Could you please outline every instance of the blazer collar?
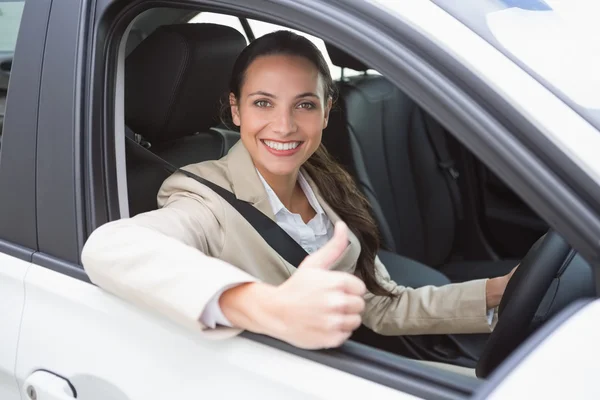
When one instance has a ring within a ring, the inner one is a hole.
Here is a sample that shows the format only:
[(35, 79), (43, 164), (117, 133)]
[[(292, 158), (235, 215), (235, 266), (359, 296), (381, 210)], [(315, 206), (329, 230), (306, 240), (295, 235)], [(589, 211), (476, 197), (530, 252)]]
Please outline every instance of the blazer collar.
[[(230, 181), (232, 185), (233, 192), (238, 199), (250, 203), (275, 222), (275, 217), (265, 189), (259, 177), (253, 162), (249, 153), (243, 144), (240, 139), (231, 149), (226, 157), (227, 167)], [(354, 268), (360, 252), (360, 244), (357, 237), (349, 230), (349, 245), (340, 258), (336, 261), (332, 267), (333, 269), (344, 270), (351, 272)], [(312, 188), (319, 203), (330, 220), (334, 224), (341, 219), (325, 201), (320, 193), (311, 177), (305, 172), (303, 174), (311, 188)]]
[(228, 172), (234, 195), (240, 200), (250, 203), (271, 219), (275, 220), (274, 214), (268, 199), (268, 196), (260, 179), (250, 155), (240, 139), (230, 150), (226, 156), (227, 166)]

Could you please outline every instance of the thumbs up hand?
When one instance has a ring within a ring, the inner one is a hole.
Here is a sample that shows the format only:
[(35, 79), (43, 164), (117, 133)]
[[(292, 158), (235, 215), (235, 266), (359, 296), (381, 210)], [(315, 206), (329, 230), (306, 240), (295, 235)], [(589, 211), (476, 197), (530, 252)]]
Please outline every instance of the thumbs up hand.
[(348, 244), (348, 227), (342, 222), (336, 224), (334, 236), (328, 243), (316, 252), (306, 257), (292, 277), (275, 289), (272, 301), (273, 330), (269, 334), (301, 348), (312, 349), (337, 347), (341, 345), (361, 323), (360, 313), (364, 310), (365, 304), (362, 296), (366, 290), (364, 283), (356, 277), (348, 273), (328, 270), (341, 255)]

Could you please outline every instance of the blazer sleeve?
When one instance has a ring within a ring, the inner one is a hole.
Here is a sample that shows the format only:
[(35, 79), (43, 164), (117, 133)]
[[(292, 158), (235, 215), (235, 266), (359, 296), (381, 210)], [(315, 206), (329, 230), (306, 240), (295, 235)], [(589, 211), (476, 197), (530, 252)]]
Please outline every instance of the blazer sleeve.
[(439, 287), (427, 286), (414, 289), (401, 286), (392, 281), (385, 267), (377, 257), (375, 261), (377, 278), (382, 286), (396, 295), (396, 297), (379, 296), (369, 293), (365, 295), (365, 309), (363, 315), (363, 323), (374, 331), (384, 335), (452, 334), (465, 333), (483, 333), (492, 331), (497, 319), (494, 315), (491, 326), (489, 322), (485, 296), (486, 279), (476, 280), (455, 284), (450, 284)]
[(152, 310), (182, 325), (201, 331), (206, 335), (223, 338), (236, 335), (241, 330), (225, 327), (209, 329), (200, 322), (200, 316), (213, 296), (225, 287), (258, 280), (242, 270), (217, 258), (223, 245), (224, 232), (218, 218), (224, 209), (216, 196), (203, 197), (195, 193), (174, 190), (171, 180), (181, 179), (175, 176), (166, 181), (159, 197), (162, 208), (126, 219), (119, 220), (105, 224), (92, 233), (85, 245), (82, 254), (82, 262), (91, 281), (107, 291), (137, 306)]

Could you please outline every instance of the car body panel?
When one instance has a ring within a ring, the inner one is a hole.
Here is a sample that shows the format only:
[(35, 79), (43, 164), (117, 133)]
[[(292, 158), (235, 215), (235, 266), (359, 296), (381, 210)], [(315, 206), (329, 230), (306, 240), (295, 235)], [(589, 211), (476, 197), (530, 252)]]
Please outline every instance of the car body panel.
[(207, 339), (153, 314), (136, 308), (94, 286), (39, 266), (32, 266), (26, 280), (27, 295), (19, 344), (19, 356), (16, 368), (17, 377), (20, 384), (35, 371), (41, 369), (48, 370), (68, 380), (76, 388), (79, 398), (123, 400), (127, 399), (208, 398), (281, 399), (362, 399), (371, 396), (381, 399), (410, 399), (414, 397), (372, 382), (241, 337), (224, 340)]
[(0, 252), (0, 367), (0, 399), (7, 400), (20, 399), (19, 390), (14, 376), (22, 313), (25, 301), (24, 279), (31, 264), (27, 262)]
[(527, 356), (516, 365), (511, 370), (491, 393), (485, 398), (493, 400), (528, 398), (551, 399), (600, 399), (600, 387), (597, 383), (598, 375), (598, 355), (600, 355), (600, 343), (598, 339), (600, 332), (598, 322), (600, 318), (600, 300), (595, 300), (569, 317), (567, 321), (559, 326), (552, 332)]

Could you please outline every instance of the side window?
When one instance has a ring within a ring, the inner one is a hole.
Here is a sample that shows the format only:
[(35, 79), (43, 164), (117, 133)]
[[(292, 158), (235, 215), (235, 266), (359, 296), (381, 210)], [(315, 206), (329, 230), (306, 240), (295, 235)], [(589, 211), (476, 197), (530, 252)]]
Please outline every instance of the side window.
[[(341, 79), (342, 69), (332, 64), (327, 51), (324, 41), (316, 37), (300, 31), (274, 24), (257, 20), (247, 19), (251, 30), (255, 38), (258, 38), (272, 32), (283, 29), (288, 30), (305, 37), (314, 43), (323, 54), (329, 66), (333, 80)], [(209, 12), (204, 12), (198, 14), (189, 21), (191, 23), (212, 23), (229, 26), (237, 30), (242, 33), (248, 42), (250, 42), (238, 17)], [(350, 76), (362, 74), (364, 73), (347, 69), (344, 72), (344, 76)], [(374, 72), (373, 70), (368, 73)]]
[(227, 15), (209, 12), (202, 12), (197, 15), (190, 20), (189, 23), (210, 23), (228, 26), (233, 28), (237, 30), (246, 38), (246, 42), (249, 42), (248, 38), (244, 30), (239, 18), (231, 15)]
[(22, 15), (24, 6), (24, 1), (10, 1), (0, 0), (0, 147), (1, 145), (5, 106), (8, 89), (8, 83), (10, 75), (10, 71), (12, 66), (12, 57), (16, 46), (16, 42)]

